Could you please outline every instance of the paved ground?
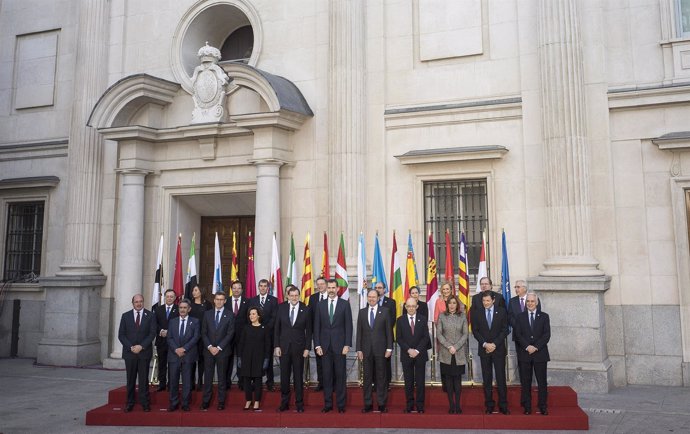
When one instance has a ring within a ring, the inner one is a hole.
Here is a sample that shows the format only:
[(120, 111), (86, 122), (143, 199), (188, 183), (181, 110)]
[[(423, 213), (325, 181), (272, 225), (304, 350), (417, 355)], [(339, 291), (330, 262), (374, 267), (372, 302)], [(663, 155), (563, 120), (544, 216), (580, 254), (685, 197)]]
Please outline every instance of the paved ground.
[[(0, 359), (0, 434), (21, 433), (150, 433), (189, 432), (190, 428), (88, 427), (84, 425), (85, 413), (88, 409), (105, 404), (107, 400), (107, 391), (124, 384), (124, 372), (99, 369), (36, 366), (32, 359)], [(606, 395), (583, 394), (579, 395), (580, 405), (589, 414), (591, 431), (605, 433), (634, 433), (690, 432), (690, 388), (647, 386), (632, 386), (616, 389)], [(361, 430), (335, 429), (285, 429), (284, 432), (305, 433), (320, 433), (361, 432)], [(371, 432), (410, 433), (419, 433), (415, 430), (378, 429)], [(203, 432), (216, 433), (227, 433), (227, 428), (221, 429), (194, 428)], [(266, 429), (233, 429), (233, 432), (264, 433)], [(503, 434), (509, 431), (494, 431)], [(441, 433), (451, 430), (437, 430)]]

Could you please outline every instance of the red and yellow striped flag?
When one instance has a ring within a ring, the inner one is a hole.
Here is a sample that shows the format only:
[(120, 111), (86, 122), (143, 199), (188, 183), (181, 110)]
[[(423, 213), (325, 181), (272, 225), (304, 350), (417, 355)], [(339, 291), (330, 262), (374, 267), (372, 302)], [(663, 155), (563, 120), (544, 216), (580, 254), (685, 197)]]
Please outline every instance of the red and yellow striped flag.
[(230, 277), (231, 283), (238, 279), (238, 260), (237, 253), (236, 234), (237, 233), (233, 232), (232, 256), (231, 268), (231, 272)]
[(467, 272), (468, 268), (465, 235), (463, 231), (460, 237), (460, 244), (458, 254), (459, 254), (458, 259), (459, 275), (458, 279), (459, 289), (458, 294), (460, 301), (464, 306), (468, 321), (468, 326), (470, 319), (469, 310), (470, 306), (469, 287), (469, 282)]
[(309, 245), (309, 241), (310, 237), (308, 232), (307, 234), (305, 244), (303, 266), (302, 280), (301, 284), (302, 288), (301, 295), (301, 301), (308, 305), (309, 296), (310, 297), (313, 291), (312, 268), (310, 250)]

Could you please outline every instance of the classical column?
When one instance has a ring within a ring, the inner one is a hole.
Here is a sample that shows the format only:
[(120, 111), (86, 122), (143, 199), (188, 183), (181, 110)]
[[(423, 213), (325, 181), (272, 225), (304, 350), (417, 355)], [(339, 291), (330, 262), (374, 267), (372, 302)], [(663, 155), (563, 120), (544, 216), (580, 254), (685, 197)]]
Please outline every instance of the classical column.
[(67, 218), (65, 229), (65, 237), (64, 260), (59, 275), (101, 275), (98, 259), (101, 202), (103, 170), (102, 163), (103, 140), (95, 128), (86, 126), (89, 115), (107, 85), (108, 46), (108, 37), (110, 2), (106, 0), (80, 0), (79, 5), (79, 29), (77, 33), (77, 42), (72, 113), (69, 140), (69, 180)]
[[(144, 238), (145, 178), (149, 171), (137, 169), (118, 170), (122, 183), (118, 203), (118, 219), (119, 225), (116, 264), (115, 294), (114, 299), (115, 307), (112, 319), (113, 349), (111, 359), (120, 359), (122, 347), (117, 337), (117, 333), (122, 313), (132, 308), (131, 299), (136, 293), (143, 293), (142, 283), (144, 254)], [(145, 295), (146, 306), (148, 301)]]
[(544, 263), (545, 271), (539, 274), (545, 276), (600, 276), (604, 273), (597, 269), (598, 261), (592, 256), (592, 250), (586, 118), (582, 46), (579, 30), (578, 0), (539, 0), (539, 53), (541, 78), (542, 124), (545, 147), (544, 162), (547, 211), (547, 259)]
[(551, 384), (566, 384), (581, 392), (608, 392), (612, 384), (612, 364), (607, 354), (604, 306), (604, 293), (610, 288), (610, 280), (598, 267), (598, 261), (592, 256), (592, 243), (590, 209), (585, 96), (582, 45), (579, 32), (578, 0), (539, 0), (538, 20), (542, 123), (544, 144), (544, 163), (547, 217), (547, 259), (544, 263), (545, 269), (539, 276), (528, 279), (529, 288), (537, 291), (551, 319), (551, 330), (549, 375)]
[(98, 259), (102, 179), (102, 140), (96, 130), (86, 126), (89, 114), (107, 85), (108, 36), (110, 4), (109, 0), (80, 0), (79, 5), (79, 19), (75, 55), (74, 91), (72, 97), (72, 112), (69, 136), (67, 216), (65, 230), (64, 262), (56, 276), (41, 277), (40, 283), (46, 294), (43, 335), (39, 345), (37, 358), (40, 363), (58, 365), (87, 365), (97, 363), (101, 360), (99, 335), (101, 290), (106, 280), (101, 271)]
[(364, 184), (366, 125), (365, 50), (365, 2), (361, 0), (330, 0), (329, 5), (329, 58), (328, 131), (330, 187), (329, 202), (329, 231), (332, 237), (338, 237), (340, 232), (344, 232), (348, 263), (354, 264), (357, 250), (357, 236), (364, 227), (364, 210), (362, 206), (365, 196)]
[(275, 231), (277, 240), (280, 244), (280, 187), (279, 178), (280, 168), (284, 163), (284, 161), (268, 158), (266, 159), (252, 160), (257, 169), (257, 178), (254, 247), (255, 271), (257, 280), (270, 277), (272, 246), (272, 238)]

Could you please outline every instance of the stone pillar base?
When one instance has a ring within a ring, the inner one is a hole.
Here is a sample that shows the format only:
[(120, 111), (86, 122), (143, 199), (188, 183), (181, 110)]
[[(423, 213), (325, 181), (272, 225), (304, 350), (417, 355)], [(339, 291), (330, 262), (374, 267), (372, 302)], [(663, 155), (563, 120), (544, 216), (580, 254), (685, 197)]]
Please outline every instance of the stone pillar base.
[(41, 364), (65, 366), (85, 366), (101, 363), (101, 346), (99, 338), (100, 310), (100, 298), (101, 290), (106, 281), (106, 277), (102, 275), (98, 276), (89, 275), (87, 276), (58, 276), (41, 278), (40, 283), (46, 294), (43, 337), (38, 345), (37, 362)]
[(682, 362), (681, 367), (682, 365), (682, 376), (683, 386), (686, 387), (690, 387), (690, 362)]
[(579, 276), (555, 277), (538, 276), (528, 279), (528, 288), (536, 292), (540, 298), (543, 311), (550, 315), (551, 337), (548, 345), (551, 360), (548, 366), (549, 385), (567, 385), (580, 392), (608, 393), (613, 383), (613, 375), (612, 364), (608, 356), (606, 345), (606, 334), (604, 304), (604, 292), (609, 289), (611, 277), (605, 276), (587, 277)]
[(108, 369), (120, 369), (124, 370), (125, 366), (124, 359), (120, 358), (116, 358), (108, 357), (103, 360), (103, 368)]

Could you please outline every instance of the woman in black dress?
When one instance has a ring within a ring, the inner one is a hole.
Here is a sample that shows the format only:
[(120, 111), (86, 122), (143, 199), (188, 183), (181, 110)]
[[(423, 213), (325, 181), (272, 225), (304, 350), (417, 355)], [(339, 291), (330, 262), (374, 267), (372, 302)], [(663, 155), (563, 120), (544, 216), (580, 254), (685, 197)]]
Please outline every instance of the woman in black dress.
[[(243, 410), (252, 410), (256, 411), (260, 410), (260, 403), (262, 392), (262, 377), (264, 372), (268, 365), (269, 358), (271, 355), (270, 334), (272, 331), (265, 326), (261, 324), (261, 309), (257, 307), (250, 307), (247, 312), (249, 324), (243, 329), (238, 349), (241, 361), (240, 376), (244, 378), (244, 387), (246, 403)], [(253, 398), (253, 407), (251, 407), (252, 403)]]
[[(207, 299), (207, 291), (197, 285), (192, 290), (192, 300), (191, 309), (189, 313), (190, 317), (197, 319), (201, 325), (203, 322), (203, 316), (206, 311), (212, 309), (213, 305)], [(202, 339), (199, 339), (198, 344), (198, 350), (199, 358), (197, 362), (196, 361), (197, 368), (192, 367), (192, 376), (196, 372), (198, 372), (198, 380), (197, 385), (198, 390), (202, 390), (203, 383), (204, 365), (203, 356), (205, 352), (204, 344)], [(192, 390), (194, 390), (195, 379), (192, 377)]]
[[(417, 315), (425, 317), (428, 321), (433, 320), (428, 317), (429, 315), (428, 306), (426, 302), (420, 301), (419, 296), (419, 289), (416, 285), (409, 288), (409, 296), (417, 301), (418, 304)], [(404, 302), (403, 305), (404, 307)]]

